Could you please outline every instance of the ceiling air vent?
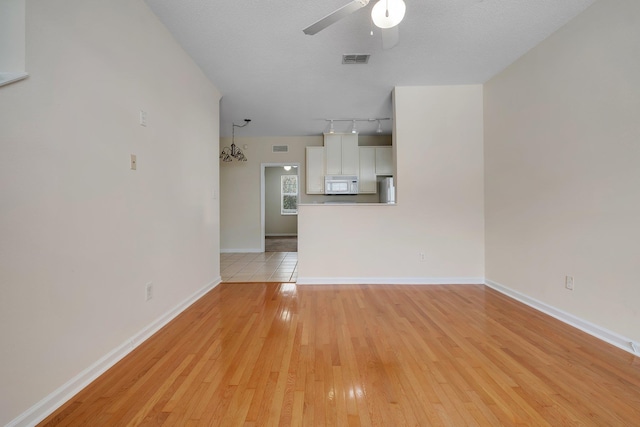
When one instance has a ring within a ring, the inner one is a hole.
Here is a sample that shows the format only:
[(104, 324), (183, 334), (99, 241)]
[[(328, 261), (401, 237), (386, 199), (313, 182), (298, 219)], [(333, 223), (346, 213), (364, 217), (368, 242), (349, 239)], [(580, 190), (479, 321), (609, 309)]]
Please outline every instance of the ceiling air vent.
[(287, 153), (288, 151), (288, 145), (275, 145), (273, 146), (272, 147), (272, 152), (275, 153)]
[(369, 60), (370, 56), (369, 54), (345, 54), (342, 58), (342, 64), (367, 64)]

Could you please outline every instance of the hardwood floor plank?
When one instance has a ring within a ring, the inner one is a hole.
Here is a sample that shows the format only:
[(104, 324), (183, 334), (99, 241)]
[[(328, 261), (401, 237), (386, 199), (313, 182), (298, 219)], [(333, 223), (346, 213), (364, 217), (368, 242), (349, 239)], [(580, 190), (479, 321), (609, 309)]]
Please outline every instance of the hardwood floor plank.
[(144, 403), (130, 419), (126, 423), (127, 426), (135, 426), (141, 424), (143, 419), (148, 415), (175, 381), (178, 376), (182, 375), (184, 371), (192, 362), (194, 355), (191, 354), (184, 358), (178, 367), (157, 387), (155, 391)]
[(147, 426), (399, 426), (626, 425), (640, 425), (640, 359), (480, 285), (415, 286), (298, 286), (288, 283), (226, 283), (218, 286), (40, 424), (50, 426)]

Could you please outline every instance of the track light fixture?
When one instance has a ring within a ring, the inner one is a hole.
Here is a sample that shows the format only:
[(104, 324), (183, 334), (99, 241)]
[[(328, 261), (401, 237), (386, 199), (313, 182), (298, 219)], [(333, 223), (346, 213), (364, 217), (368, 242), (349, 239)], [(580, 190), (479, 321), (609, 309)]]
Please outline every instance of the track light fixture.
[(330, 122), (330, 125), (328, 133), (333, 135), (336, 131), (334, 126), (334, 122), (351, 122), (351, 129), (348, 131), (355, 134), (358, 133), (357, 122), (377, 122), (378, 124), (377, 128), (375, 131), (375, 133), (379, 134), (383, 132), (381, 121), (386, 120), (391, 120), (391, 118), (339, 118), (335, 119), (325, 119), (325, 121)]
[(251, 119), (244, 119), (245, 123), (242, 125), (237, 125), (234, 123), (232, 123), (232, 143), (230, 147), (224, 147), (220, 155), (220, 159), (224, 162), (231, 162), (234, 158), (239, 161), (247, 161), (247, 159), (243, 152), (235, 145), (235, 128), (237, 127), (241, 128), (247, 126), (251, 121)]

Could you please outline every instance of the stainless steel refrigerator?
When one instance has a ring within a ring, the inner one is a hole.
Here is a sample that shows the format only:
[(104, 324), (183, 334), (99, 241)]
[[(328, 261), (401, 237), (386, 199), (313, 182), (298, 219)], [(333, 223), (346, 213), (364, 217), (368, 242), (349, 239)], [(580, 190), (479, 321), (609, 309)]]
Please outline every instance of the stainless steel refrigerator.
[(394, 181), (393, 177), (385, 177), (378, 180), (378, 184), (379, 202), (382, 203), (392, 204), (395, 203), (395, 190)]

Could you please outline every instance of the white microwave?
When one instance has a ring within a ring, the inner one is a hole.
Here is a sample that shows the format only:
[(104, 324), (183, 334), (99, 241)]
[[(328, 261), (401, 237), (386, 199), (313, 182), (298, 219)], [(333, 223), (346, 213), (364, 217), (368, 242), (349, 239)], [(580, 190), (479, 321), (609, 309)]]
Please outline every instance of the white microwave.
[(338, 195), (342, 194), (347, 195), (353, 195), (358, 194), (358, 176), (346, 175), (341, 175), (337, 176), (325, 176), (325, 187), (324, 185), (326, 195)]

